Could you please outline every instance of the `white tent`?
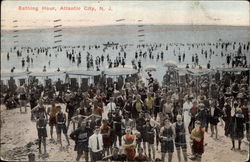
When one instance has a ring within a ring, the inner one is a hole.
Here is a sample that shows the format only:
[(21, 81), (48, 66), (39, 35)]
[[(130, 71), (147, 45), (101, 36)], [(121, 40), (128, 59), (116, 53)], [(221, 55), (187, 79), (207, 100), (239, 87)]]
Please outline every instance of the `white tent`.
[(156, 69), (156, 66), (152, 65), (149, 65), (145, 67), (145, 71), (147, 72), (147, 71), (151, 72), (152, 71), (156, 71), (157, 67)]
[(25, 72), (27, 71), (15, 69), (14, 72), (9, 71), (5, 70), (1, 70), (1, 78), (5, 78), (14, 77), (12, 78), (19, 77), (27, 77), (27, 75), (31, 72)]
[(166, 67), (177, 67), (177, 65), (175, 61), (171, 60), (167, 60), (164, 65)]
[(128, 67), (123, 67), (125, 68), (121, 67), (118, 67), (114, 68), (110, 68), (105, 70), (104, 73), (105, 74), (111, 76), (127, 75), (130, 75), (138, 73), (138, 70)]

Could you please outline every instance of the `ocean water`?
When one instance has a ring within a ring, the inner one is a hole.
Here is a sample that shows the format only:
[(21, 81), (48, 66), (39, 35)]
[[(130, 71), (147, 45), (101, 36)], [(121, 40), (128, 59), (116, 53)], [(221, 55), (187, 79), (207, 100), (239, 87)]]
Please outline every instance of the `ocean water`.
[[(144, 68), (150, 65), (154, 65), (157, 69), (156, 72), (152, 72), (154, 77), (161, 81), (166, 69), (163, 64), (168, 60), (172, 60), (176, 62), (178, 66), (184, 66), (187, 64), (192, 64), (192, 56), (197, 53), (199, 57), (199, 64), (205, 66), (206, 66), (209, 60), (212, 67), (217, 67), (226, 63), (226, 54), (235, 55), (237, 51), (239, 42), (247, 44), (250, 39), (249, 32), (249, 28), (216, 28), (212, 27), (200, 28), (185, 28), (158, 26), (150, 25), (141, 27), (135, 26), (120, 26), (89, 27), (79, 28), (63, 28), (60, 33), (62, 42), (58, 43), (53, 43), (59, 38), (54, 38), (55, 32), (51, 29), (19, 30), (18, 32), (8, 31), (2, 31), (1, 42), (1, 70), (8, 71), (13, 67), (23, 72), (28, 66), (31, 71), (33, 69), (42, 70), (44, 65), (49, 69), (57, 69), (58, 67), (62, 69), (86, 69), (86, 56), (88, 51), (94, 58), (103, 54), (105, 57), (109, 55), (112, 61), (118, 56), (119, 51), (123, 57), (123, 54), (118, 47), (118, 50), (110, 48), (103, 53), (103, 44), (109, 42), (113, 42), (121, 44), (129, 44), (125, 50), (127, 56), (126, 61), (126, 65), (131, 65), (131, 60), (133, 60), (136, 52), (140, 51), (137, 47), (138, 44), (162, 44), (162, 46), (153, 51), (154, 59), (144, 58), (140, 59)], [(71, 51), (71, 48), (63, 49), (62, 53), (52, 49), (48, 50), (51, 57), (44, 55), (46, 54), (29, 53), (25, 50), (22, 50), (22, 57), (17, 57), (16, 53), (12, 48), (12, 53), (9, 49), (15, 46), (19, 49), (22, 47), (52, 47), (57, 45), (68, 46), (82, 46), (79, 48), (74, 48), (77, 54), (81, 51), (82, 60), (81, 64), (73, 63), (66, 58), (66, 50)], [(232, 44), (228, 47), (227, 51), (220, 46), (216, 49), (215, 43), (224, 43), (223, 42), (236, 43), (234, 51)], [(26, 63), (24, 68), (22, 68), (21, 63), (22, 58), (26, 58), (28, 56), (33, 59), (33, 64)], [(191, 47), (187, 45), (191, 43), (205, 43), (205, 46)], [(178, 61), (178, 56), (180, 52), (181, 56), (185, 52), (185, 60), (181, 62)], [(250, 59), (250, 51), (242, 50), (247, 57), (249, 65)], [(208, 59), (205, 59), (205, 56), (201, 54), (201, 49), (208, 51)], [(163, 52), (164, 54), (164, 59), (157, 60), (157, 54)], [(99, 67), (104, 71), (107, 67), (107, 62), (105, 58), (103, 66)], [(87, 48), (92, 45), (100, 45), (101, 49)], [(209, 53), (210, 48), (215, 52), (209, 59)], [(7, 60), (7, 55), (8, 51), (10, 56), (10, 60)], [(81, 49), (84, 45), (86, 46), (85, 50)], [(142, 52), (147, 51), (145, 47), (142, 51)], [(142, 29), (145, 31), (139, 32), (137, 31)], [(224, 57), (220, 56), (223, 51)], [(139, 42), (139, 40), (143, 40), (145, 42)], [(166, 50), (166, 45), (168, 45), (168, 50)], [(141, 34), (145, 36), (138, 37)], [(208, 43), (212, 43), (211, 47)], [(13, 37), (17, 35), (19, 37)]]

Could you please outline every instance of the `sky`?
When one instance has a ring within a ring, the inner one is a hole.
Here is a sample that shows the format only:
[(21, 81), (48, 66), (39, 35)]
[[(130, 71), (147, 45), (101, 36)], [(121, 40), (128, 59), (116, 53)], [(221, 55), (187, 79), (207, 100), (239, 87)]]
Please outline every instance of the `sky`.
[[(19, 29), (42, 28), (51, 28), (59, 23), (66, 27), (92, 26), (109, 25), (132, 24), (142, 24), (191, 25), (219, 25), (242, 26), (249, 26), (250, 17), (249, 16), (250, 12), (249, 7), (249, 3), (246, 1), (170, 1), (111, 1), (103, 1), (101, 2), (93, 1), (28, 1), (3, 1), (1, 7), (1, 29), (14, 29), (16, 25)], [(61, 7), (80, 7), (80, 10), (60, 10)], [(36, 10), (20, 10), (19, 7), (39, 8)], [(42, 9), (42, 7), (53, 7), (57, 10), (47, 11)], [(54, 22), (55, 19), (61, 19), (61, 22)], [(125, 19), (122, 21), (116, 22), (119, 19)], [(99, 9), (101, 6), (105, 11)], [(95, 8), (95, 11), (88, 9), (92, 9)], [(17, 20), (17, 23), (12, 21)]]

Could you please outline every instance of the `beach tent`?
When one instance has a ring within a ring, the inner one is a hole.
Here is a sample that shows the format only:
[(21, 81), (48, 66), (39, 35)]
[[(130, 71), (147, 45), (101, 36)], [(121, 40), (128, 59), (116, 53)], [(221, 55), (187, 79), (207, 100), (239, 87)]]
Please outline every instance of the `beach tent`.
[(109, 77), (107, 79), (107, 85), (113, 85), (113, 78)]
[(44, 83), (45, 86), (47, 84), (45, 80), (51, 79), (52, 82), (54, 79), (54, 81), (59, 78), (61, 78), (61, 79), (65, 77), (65, 75), (64, 71), (57, 71), (57, 69), (48, 69), (45, 71), (44, 71), (41, 69), (30, 69), (31, 72), (29, 74), (30, 77), (40, 78), (37, 80), (39, 80)]
[(138, 70), (136, 70), (131, 67), (123, 67), (125, 68), (121, 67), (118, 67), (114, 68), (110, 68), (105, 70), (104, 73), (105, 74), (109, 76), (115, 76), (126, 75), (130, 75), (138, 73)]
[(231, 68), (219, 67), (214, 70), (216, 70), (224, 72), (236, 72), (234, 73), (245, 71), (250, 71), (250, 68), (245, 68), (239, 67)]
[[(190, 76), (194, 78), (196, 82), (196, 86), (195, 91), (198, 92), (201, 85), (197, 84), (201, 79), (202, 78), (207, 76), (205, 75), (208, 75), (207, 78), (209, 82), (211, 82), (211, 78), (209, 74), (215, 74), (216, 72), (216, 71), (212, 69), (208, 69), (204, 66), (199, 66), (188, 68), (187, 68), (183, 66), (180, 66), (176, 69), (179, 71), (177, 72), (185, 75), (188, 74), (188, 76)], [(185, 82), (184, 78), (179, 77), (179, 83), (183, 83)]]
[(145, 71), (148, 72), (156, 71), (157, 68), (155, 68), (157, 67), (153, 65), (149, 65), (145, 67)]
[(30, 76), (41, 77), (53, 77), (56, 76), (63, 75), (66, 73), (60, 72), (32, 72), (28, 75)]
[(13, 77), (14, 78), (27, 77), (29, 73), (27, 72), (20, 72), (6, 73), (2, 73), (1, 71), (1, 78), (8, 78)]
[(4, 81), (2, 79), (0, 82), (0, 83), (1, 88), (4, 84)]
[(81, 78), (81, 86), (80, 87), (84, 93), (85, 92), (88, 91), (89, 87), (88, 85), (89, 81), (89, 78)]
[(50, 79), (45, 79), (45, 87), (50, 87), (52, 84), (52, 80)]
[(184, 75), (189, 74), (188, 69), (187, 70), (186, 66), (180, 65), (175, 69), (177, 71), (179, 76), (186, 76)]
[(116, 87), (119, 91), (121, 89), (124, 83), (124, 78), (121, 76), (119, 76), (117, 80), (117, 84)]
[[(245, 78), (247, 78), (247, 82), (248, 82), (250, 81), (249, 76), (250, 72), (250, 68), (237, 67), (233, 68), (218, 67), (217, 69), (216, 67), (216, 70), (222, 73), (234, 73), (234, 74), (236, 77), (240, 77), (240, 78), (244, 76), (248, 76)], [(229, 75), (231, 74), (227, 74)]]
[(181, 84), (185, 83), (187, 78), (187, 74), (190, 74), (187, 69), (183, 66), (178, 66), (178, 68), (176, 70), (178, 74), (179, 79), (177, 80), (179, 80), (179, 84)]
[(188, 69), (187, 72), (191, 75), (196, 76), (200, 76), (209, 74), (213, 71), (212, 70), (206, 69)]
[(16, 87), (16, 82), (13, 78), (12, 76), (9, 81), (8, 79), (8, 84), (10, 91), (14, 92), (16, 90), (17, 86)]
[(69, 70), (71, 71), (67, 71), (65, 72), (69, 75), (73, 75), (86, 76), (97, 76), (101, 74), (101, 71), (87, 70)]
[[(6, 93), (8, 89), (7, 85), (5, 85), (3, 80), (1, 80), (0, 84), (0, 88), (1, 92)], [(1, 101), (1, 103), (2, 103), (2, 102)]]
[(76, 91), (79, 87), (79, 85), (77, 84), (79, 84), (77, 80), (77, 78), (70, 78), (70, 86), (71, 90)]
[(9, 71), (5, 70), (1, 70), (1, 78), (8, 78), (13, 77), (14, 78), (23, 77), (27, 77), (27, 75), (31, 72), (29, 72), (22, 70), (15, 69), (14, 72)]
[[(27, 83), (28, 79), (28, 76), (30, 72), (25, 72), (27, 71), (15, 69), (14, 72), (9, 72), (5, 70), (1, 70), (1, 80), (9, 80), (9, 78), (12, 78), (15, 82), (15, 84), (20, 85), (24, 84), (22, 83)], [(11, 86), (12, 86), (12, 84), (10, 85), (9, 82), (10, 81), (7, 81), (9, 86)]]
[(180, 75), (184, 75), (188, 74), (193, 76), (197, 76), (206, 75), (211, 73), (215, 73), (216, 72), (212, 69), (208, 69), (203, 66), (202, 65), (200, 69), (198, 66), (194, 68), (187, 68), (183, 66), (178, 66), (177, 70), (179, 74)]
[(31, 77), (39, 78), (39, 80), (43, 80), (44, 84), (46, 79), (51, 79), (51, 81), (55, 81), (59, 78), (63, 79), (65, 76), (65, 75), (64, 71), (57, 71), (57, 69), (49, 69), (45, 71), (42, 71), (42, 69), (31, 69), (29, 75)]
[(100, 79), (100, 75), (96, 75), (98, 76), (94, 76), (94, 84), (97, 85), (98, 84)]
[(138, 73), (134, 74), (131, 75), (131, 80), (132, 82), (136, 82), (139, 78)]
[[(79, 69), (71, 68), (73, 69), (68, 69), (70, 70), (66, 71), (66, 75), (67, 74), (69, 78), (75, 77), (73, 78), (78, 78), (79, 82), (79, 86), (83, 87), (82, 86), (80, 83), (82, 81), (81, 79), (85, 78), (89, 78), (87, 79), (89, 84), (90, 81), (91, 83), (91, 79), (94, 83), (95, 79), (95, 77), (96, 77), (101, 75), (101, 71), (90, 70), (82, 69), (81, 70)], [(84, 85), (85, 83), (87, 81), (84, 81)]]
[(177, 65), (175, 61), (171, 60), (167, 60), (164, 65), (166, 67), (175, 67), (173, 68), (177, 67)]
[(41, 69), (30, 69), (31, 73), (30, 71), (29, 76), (42, 77), (50, 77), (62, 75), (66, 74), (63, 72), (65, 71), (59, 70), (61, 71), (57, 71), (57, 69), (48, 69), (45, 71), (44, 71)]
[(18, 78), (20, 85), (21, 86), (26, 83), (26, 80), (23, 78), (19, 79)]

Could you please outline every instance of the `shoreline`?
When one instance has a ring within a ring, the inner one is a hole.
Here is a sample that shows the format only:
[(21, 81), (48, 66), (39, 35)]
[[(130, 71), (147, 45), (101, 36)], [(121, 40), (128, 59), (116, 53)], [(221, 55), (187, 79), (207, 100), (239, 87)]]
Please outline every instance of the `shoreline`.
[[(178, 31), (188, 31), (205, 30), (216, 30), (220, 29), (227, 30), (249, 30), (250, 28), (250, 26), (238, 26), (220, 25), (195, 25), (189, 24), (191, 25), (173, 24), (168, 25), (160, 24), (156, 24), (158, 25), (152, 24), (143, 24), (144, 27), (151, 27), (167, 29), (169, 30), (170, 29)], [(122, 26), (127, 27), (135, 27), (135, 29), (138, 25), (142, 25), (140, 24), (121, 24), (117, 25), (107, 24), (108, 25), (92, 26), (79, 26), (75, 27), (71, 26), (64, 26), (63, 29), (67, 29), (71, 30), (76, 29), (93, 28), (102, 29), (100, 28), (114, 27), (118, 27)], [(35, 30), (33, 31), (40, 30), (51, 30), (55, 28), (44, 27), (46, 28), (34, 28), (20, 29), (18, 30), (25, 31), (30, 31)], [(17, 29), (3, 29), (2, 27), (1, 31), (4, 32), (6, 32), (15, 30)]]

